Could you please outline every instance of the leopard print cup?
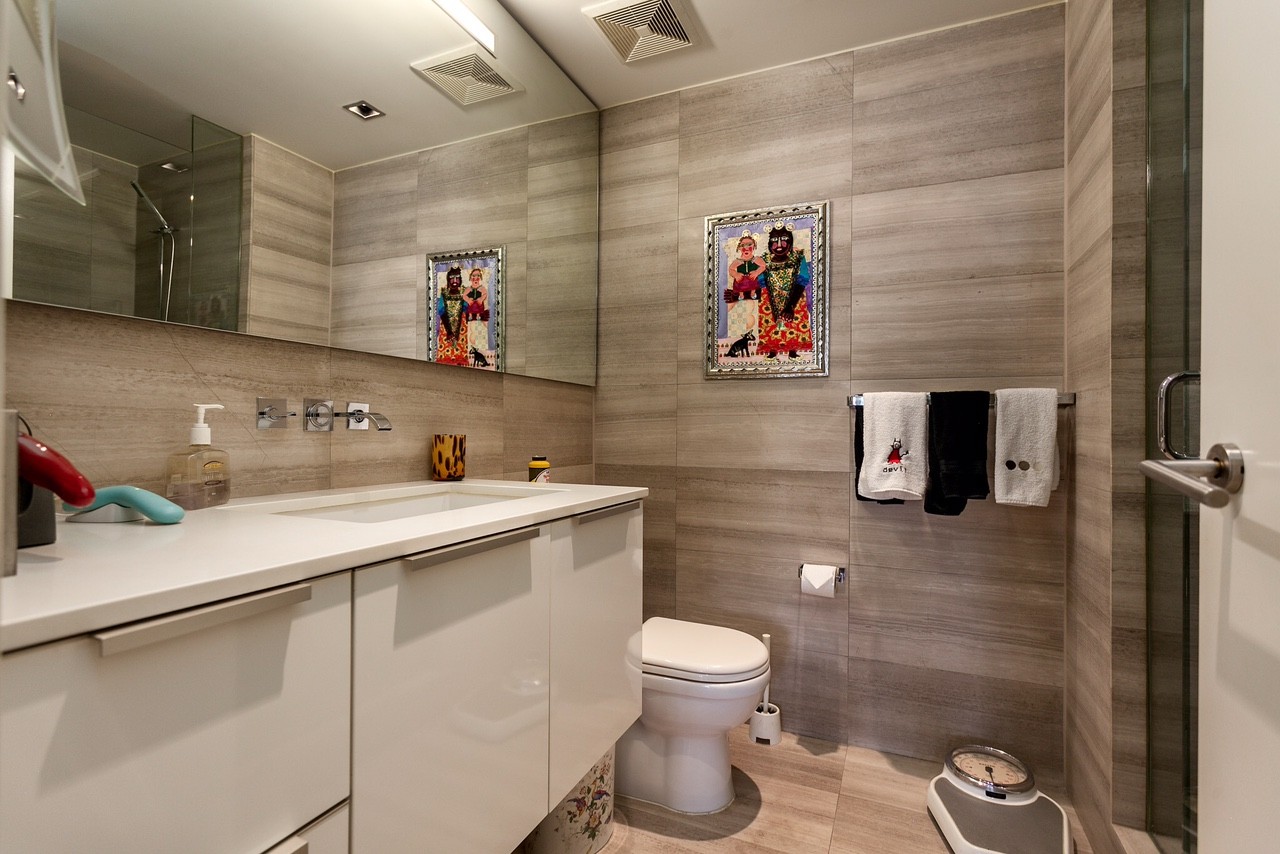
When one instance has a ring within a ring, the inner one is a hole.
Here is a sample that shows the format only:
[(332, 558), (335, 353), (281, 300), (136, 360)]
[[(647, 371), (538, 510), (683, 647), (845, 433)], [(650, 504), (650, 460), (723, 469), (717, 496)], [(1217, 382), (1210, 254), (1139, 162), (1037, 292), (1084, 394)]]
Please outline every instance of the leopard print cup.
[(464, 479), (465, 473), (466, 434), (434, 434), (432, 441), (431, 468), (433, 481), (451, 481)]

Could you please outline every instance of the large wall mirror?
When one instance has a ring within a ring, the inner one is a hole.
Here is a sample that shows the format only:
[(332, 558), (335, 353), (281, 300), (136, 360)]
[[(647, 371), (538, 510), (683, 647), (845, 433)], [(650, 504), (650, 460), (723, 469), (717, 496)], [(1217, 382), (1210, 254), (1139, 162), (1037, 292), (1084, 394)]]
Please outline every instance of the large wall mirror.
[(426, 360), (438, 353), (431, 260), (501, 247), (501, 359), (478, 359), (509, 372), (585, 384), (594, 384), (598, 226), (598, 120), (594, 106), (495, 0), (467, 0), (496, 41), (490, 54), (430, 0), (309, 0), (304, 4), (240, 0), (177, 3), (149, 0), (78, 0), (56, 4), (63, 95), (77, 170), (89, 204), (79, 208), (18, 164), (15, 183), (13, 298)]

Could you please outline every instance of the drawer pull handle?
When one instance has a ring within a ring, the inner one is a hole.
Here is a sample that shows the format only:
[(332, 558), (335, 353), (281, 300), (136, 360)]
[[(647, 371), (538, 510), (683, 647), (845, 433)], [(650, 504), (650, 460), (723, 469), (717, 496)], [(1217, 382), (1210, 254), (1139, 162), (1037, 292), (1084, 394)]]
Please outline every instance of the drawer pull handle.
[(573, 517), (574, 521), (579, 524), (584, 524), (615, 515), (628, 512), (639, 507), (641, 502), (637, 500), (592, 511), (587, 512)]
[(176, 638), (198, 631), (312, 599), (311, 584), (301, 584), (229, 601), (198, 609), (159, 618), (142, 623), (93, 634), (100, 644), (100, 655), (105, 656)]
[(458, 559), (478, 554), (508, 545), (536, 538), (540, 532), (539, 528), (535, 527), (464, 542), (451, 546), (407, 556), (404, 560), (409, 570), (414, 571)]
[(295, 836), (268, 850), (265, 854), (308, 854), (309, 847), (307, 841), (300, 837)]

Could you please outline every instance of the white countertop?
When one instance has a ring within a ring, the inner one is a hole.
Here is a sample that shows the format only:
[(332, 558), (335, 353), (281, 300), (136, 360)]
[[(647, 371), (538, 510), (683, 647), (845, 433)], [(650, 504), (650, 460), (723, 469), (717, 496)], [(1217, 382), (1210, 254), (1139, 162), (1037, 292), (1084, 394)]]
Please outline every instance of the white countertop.
[[(282, 501), (356, 495), (369, 499), (392, 497), (429, 485), (430, 481), (354, 489), (338, 489), (238, 499), (218, 507), (189, 512), (179, 525), (160, 525), (148, 522), (92, 524), (57, 521), (57, 543), (19, 550), (17, 575), (0, 579), (0, 650), (9, 651), (336, 572), (647, 497), (645, 488), (546, 483), (544, 494), (480, 506), (372, 523), (272, 514), (267, 507)], [(466, 487), (500, 490), (533, 486), (513, 481), (465, 480)]]

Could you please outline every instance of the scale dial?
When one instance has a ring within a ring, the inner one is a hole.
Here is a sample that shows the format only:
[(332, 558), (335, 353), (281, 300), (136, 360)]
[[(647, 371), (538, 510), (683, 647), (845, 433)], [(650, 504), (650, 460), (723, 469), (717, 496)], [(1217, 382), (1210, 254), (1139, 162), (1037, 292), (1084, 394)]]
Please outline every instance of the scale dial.
[(1035, 786), (1033, 774), (1028, 766), (1008, 753), (991, 747), (976, 745), (967, 745), (954, 750), (946, 757), (945, 766), (962, 788), (977, 789), (989, 797), (998, 797), (1010, 795), (1024, 795), (1034, 790)]

